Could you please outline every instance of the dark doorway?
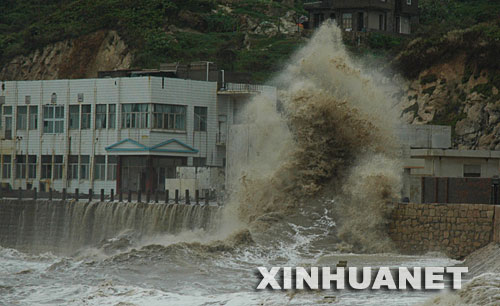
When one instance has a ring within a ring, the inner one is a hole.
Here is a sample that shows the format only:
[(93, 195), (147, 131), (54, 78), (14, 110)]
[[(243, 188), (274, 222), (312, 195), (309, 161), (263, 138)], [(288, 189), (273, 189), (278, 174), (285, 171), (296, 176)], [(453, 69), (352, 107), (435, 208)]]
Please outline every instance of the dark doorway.
[(364, 27), (364, 14), (363, 12), (359, 12), (358, 15), (358, 19), (357, 23), (358, 27), (358, 31), (363, 31)]

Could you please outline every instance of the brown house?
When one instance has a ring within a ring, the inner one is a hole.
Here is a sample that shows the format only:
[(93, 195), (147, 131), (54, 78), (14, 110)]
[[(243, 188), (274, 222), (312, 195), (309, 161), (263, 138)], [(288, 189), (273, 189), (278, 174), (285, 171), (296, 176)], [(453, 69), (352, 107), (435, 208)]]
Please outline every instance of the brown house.
[(412, 26), (418, 23), (418, 0), (325, 0), (323, 1), (311, 0), (304, 2), (304, 8), (310, 13), (309, 24), (309, 28), (316, 28), (327, 19), (335, 20), (338, 25), (346, 31), (381, 31), (393, 33), (410, 34)]

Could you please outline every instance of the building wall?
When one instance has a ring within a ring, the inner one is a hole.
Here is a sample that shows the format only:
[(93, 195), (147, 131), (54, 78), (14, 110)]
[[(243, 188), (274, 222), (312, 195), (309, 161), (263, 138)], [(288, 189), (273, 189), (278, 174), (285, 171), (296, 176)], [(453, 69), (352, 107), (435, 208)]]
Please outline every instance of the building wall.
[(453, 258), (462, 258), (493, 241), (498, 240), (500, 228), (500, 206), (486, 205), (451, 204), (398, 204), (393, 211), (391, 222), (389, 226), (389, 234), (396, 246), (401, 252), (409, 254), (420, 254), (432, 251), (443, 252)]

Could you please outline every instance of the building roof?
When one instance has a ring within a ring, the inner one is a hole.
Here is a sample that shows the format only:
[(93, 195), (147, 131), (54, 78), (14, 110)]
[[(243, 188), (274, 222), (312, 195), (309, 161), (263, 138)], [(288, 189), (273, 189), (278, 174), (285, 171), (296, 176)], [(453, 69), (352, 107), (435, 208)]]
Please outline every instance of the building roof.
[(178, 140), (173, 138), (168, 140), (149, 147), (142, 144), (132, 139), (127, 138), (109, 146), (105, 148), (106, 151), (113, 153), (117, 155), (129, 155), (132, 153), (140, 155), (168, 155), (171, 153), (190, 153), (194, 154), (200, 151)]

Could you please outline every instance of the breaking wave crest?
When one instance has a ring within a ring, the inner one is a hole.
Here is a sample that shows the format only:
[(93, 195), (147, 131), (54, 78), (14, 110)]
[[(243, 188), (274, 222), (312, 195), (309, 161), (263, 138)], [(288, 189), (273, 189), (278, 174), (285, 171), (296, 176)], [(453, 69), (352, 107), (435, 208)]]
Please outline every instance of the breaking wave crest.
[(238, 182), (229, 182), (232, 188), (225, 220), (237, 218), (256, 230), (269, 229), (262, 221), (276, 222), (298, 213), (301, 207), (313, 211), (323, 211), (325, 199), (333, 199), (337, 218), (338, 234), (350, 245), (352, 250), (374, 252), (387, 251), (390, 245), (383, 229), (387, 220), (388, 203), (399, 196), (400, 187), (400, 169), (397, 156), (397, 146), (392, 133), (398, 117), (392, 101), (382, 85), (375, 83), (373, 76), (364, 71), (351, 60), (342, 44), (341, 31), (333, 24), (326, 23), (320, 28), (307, 45), (298, 51), (287, 67), (274, 81), (279, 89), (279, 105), (273, 109), (268, 99), (262, 96), (254, 98), (245, 109), (246, 115), (250, 122), (244, 127), (249, 143), (240, 147), (244, 149), (252, 148), (251, 157), (236, 165)]

